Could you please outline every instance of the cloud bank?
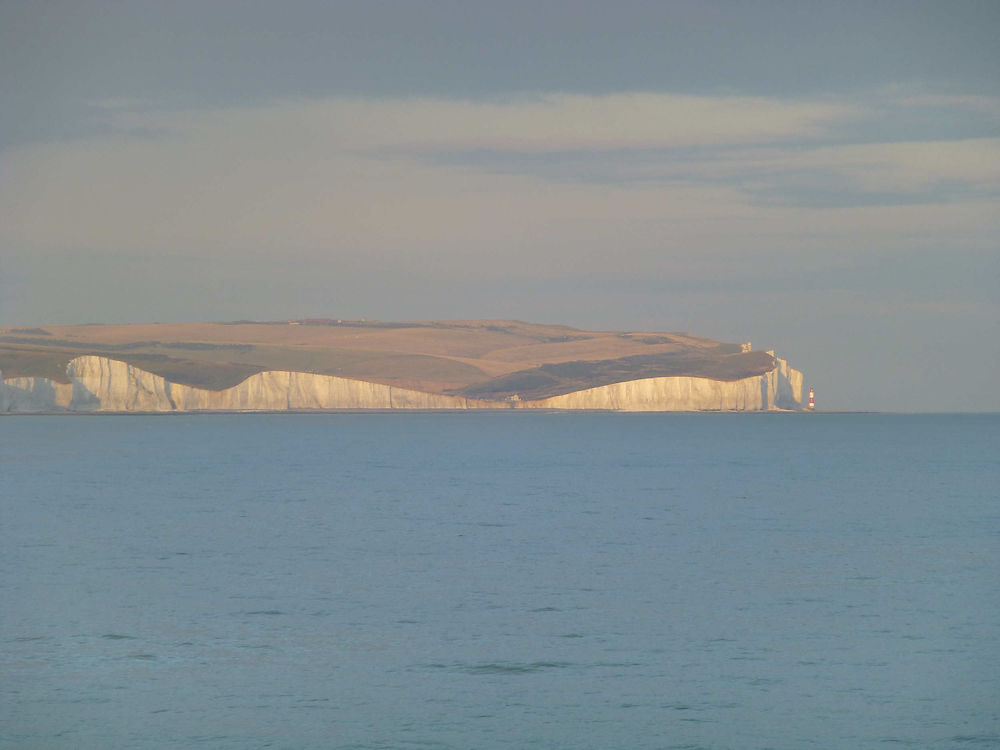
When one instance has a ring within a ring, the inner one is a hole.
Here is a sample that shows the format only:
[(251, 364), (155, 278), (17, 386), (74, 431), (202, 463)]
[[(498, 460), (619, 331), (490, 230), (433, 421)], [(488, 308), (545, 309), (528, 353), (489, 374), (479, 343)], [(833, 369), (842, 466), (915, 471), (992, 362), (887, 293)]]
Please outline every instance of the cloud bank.
[(1000, 138), (980, 137), (957, 140), (857, 141), (851, 134), (906, 114), (911, 107), (969, 107), (991, 117), (998, 103), (981, 97), (957, 103), (951, 98), (902, 99), (889, 108), (825, 101), (623, 93), (603, 96), (553, 94), (501, 100), (373, 99), (344, 97), (278, 102), (265, 106), (169, 111), (134, 102), (105, 102), (99, 108), (105, 127), (97, 137), (11, 148), (0, 153), (0, 240), (4, 246), (42, 252), (78, 248), (112, 253), (223, 254), (283, 251), (292, 255), (350, 257), (368, 254), (438, 263), (489, 259), (500, 251), (557, 271), (570, 256), (597, 262), (610, 242), (641, 271), (658, 267), (650, 256), (772, 247), (829, 248), (864, 233), (867, 241), (889, 248), (901, 237), (942, 238), (997, 230), (995, 202), (1000, 183)]

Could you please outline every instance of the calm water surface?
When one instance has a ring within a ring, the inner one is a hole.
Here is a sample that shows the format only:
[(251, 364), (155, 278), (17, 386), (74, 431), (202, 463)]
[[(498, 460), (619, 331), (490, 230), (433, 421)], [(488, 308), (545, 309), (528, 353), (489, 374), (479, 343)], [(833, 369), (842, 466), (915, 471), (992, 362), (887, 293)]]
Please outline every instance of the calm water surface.
[(0, 424), (0, 748), (476, 748), (977, 748), (1000, 747), (1000, 416), (511, 414), (499, 413), (74, 417), (4, 417)]

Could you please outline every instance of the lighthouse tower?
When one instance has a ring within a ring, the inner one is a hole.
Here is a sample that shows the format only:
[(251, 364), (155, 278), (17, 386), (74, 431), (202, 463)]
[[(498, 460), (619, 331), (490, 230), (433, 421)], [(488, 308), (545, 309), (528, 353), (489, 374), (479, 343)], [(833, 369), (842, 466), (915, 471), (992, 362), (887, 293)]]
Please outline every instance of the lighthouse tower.
[(808, 407), (811, 411), (815, 409), (814, 393), (814, 389), (811, 387), (809, 390)]

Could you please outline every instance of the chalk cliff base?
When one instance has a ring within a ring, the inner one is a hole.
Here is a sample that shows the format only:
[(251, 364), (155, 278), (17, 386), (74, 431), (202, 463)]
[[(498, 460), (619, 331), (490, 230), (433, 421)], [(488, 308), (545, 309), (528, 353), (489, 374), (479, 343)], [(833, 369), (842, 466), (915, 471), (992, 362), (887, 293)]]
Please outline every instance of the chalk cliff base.
[(803, 375), (776, 357), (774, 369), (762, 375), (731, 381), (694, 377), (658, 377), (615, 383), (535, 401), (499, 402), (428, 393), (359, 380), (300, 372), (268, 371), (255, 374), (232, 388), (215, 391), (177, 384), (127, 363), (90, 354), (72, 360), (66, 370), (70, 383), (58, 383), (43, 377), (19, 377), (0, 381), (0, 412), (156, 412), (330, 410), (446, 410), (527, 408), (532, 409), (639, 411), (756, 411), (802, 409)]

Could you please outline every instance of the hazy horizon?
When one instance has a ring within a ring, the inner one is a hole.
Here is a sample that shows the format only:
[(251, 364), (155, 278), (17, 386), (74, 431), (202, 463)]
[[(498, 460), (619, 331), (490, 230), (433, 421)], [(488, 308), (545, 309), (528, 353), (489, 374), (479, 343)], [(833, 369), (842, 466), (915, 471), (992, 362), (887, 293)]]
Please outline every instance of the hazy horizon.
[(789, 3), (659, 2), (405, 3), (5, 2), (0, 16), (0, 326), (330, 318), (394, 320), (509, 318), (589, 329), (678, 331), (777, 351), (815, 387), (820, 409), (892, 411), (999, 411), (1000, 333), (1000, 57), (995, 42), (1000, 6), (983, 2)]

